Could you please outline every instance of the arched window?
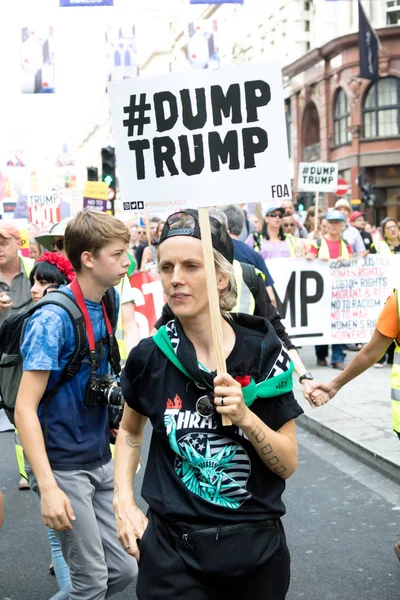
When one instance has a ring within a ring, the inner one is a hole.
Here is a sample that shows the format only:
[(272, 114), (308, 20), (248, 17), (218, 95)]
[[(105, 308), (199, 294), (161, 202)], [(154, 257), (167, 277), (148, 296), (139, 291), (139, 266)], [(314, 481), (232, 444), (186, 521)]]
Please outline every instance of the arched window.
[(334, 105), (334, 145), (337, 146), (343, 145), (350, 142), (350, 115), (347, 96), (343, 89), (339, 88), (336, 93)]
[(365, 97), (363, 110), (364, 132), (364, 138), (369, 138), (395, 136), (400, 135), (400, 79), (393, 77), (387, 77), (381, 79), (371, 86)]
[(302, 132), (303, 154), (303, 160), (306, 162), (311, 162), (320, 159), (320, 123), (318, 111), (314, 102), (309, 102), (306, 107), (303, 115)]

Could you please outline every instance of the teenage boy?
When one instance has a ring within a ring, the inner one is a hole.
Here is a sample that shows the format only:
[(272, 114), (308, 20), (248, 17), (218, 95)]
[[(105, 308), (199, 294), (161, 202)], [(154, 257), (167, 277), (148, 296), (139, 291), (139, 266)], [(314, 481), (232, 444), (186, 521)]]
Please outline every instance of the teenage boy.
[(76, 283), (61, 289), (72, 297), (79, 298), (84, 310), (86, 330), (89, 335), (92, 327), (95, 341), (95, 361), (93, 353), (88, 351), (77, 374), (59, 388), (45, 410), (40, 402), (46, 390), (54, 387), (76, 346), (73, 323), (61, 306), (49, 305), (39, 308), (29, 320), (22, 345), (23, 373), (16, 405), (15, 417), (24, 451), (34, 474), (30, 483), (40, 489), (43, 523), (56, 531), (64, 556), (70, 568), (71, 588), (67, 597), (71, 600), (100, 600), (123, 589), (132, 581), (137, 569), (135, 562), (121, 547), (116, 536), (116, 525), (112, 507), (113, 483), (113, 467), (109, 445), (108, 406), (101, 403), (96, 406), (87, 406), (88, 385), (94, 368), (97, 376), (108, 374), (109, 349), (105, 309), (101, 301), (107, 288), (117, 285), (126, 272), (129, 264), (127, 253), (129, 233), (124, 224), (107, 214), (82, 211), (67, 226), (64, 239), (66, 251), (76, 273)]

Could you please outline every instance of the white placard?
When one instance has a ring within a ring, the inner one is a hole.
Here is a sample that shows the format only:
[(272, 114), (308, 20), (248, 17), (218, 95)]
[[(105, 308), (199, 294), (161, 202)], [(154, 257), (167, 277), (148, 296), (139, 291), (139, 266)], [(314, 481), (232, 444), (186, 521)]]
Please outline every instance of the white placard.
[(246, 65), (214, 70), (194, 71), (157, 77), (142, 77), (109, 84), (109, 93), (116, 143), (116, 150), (123, 210), (162, 210), (189, 207), (194, 208), (244, 202), (250, 198), (254, 202), (272, 200), (277, 204), (291, 195), (281, 70), (278, 62), (262, 65)]
[(29, 211), (29, 220), (37, 226), (40, 231), (47, 231), (55, 224), (61, 220), (61, 194), (57, 191), (50, 191), (46, 192), (34, 192), (28, 195)]
[(307, 192), (336, 192), (338, 183), (338, 163), (299, 163), (298, 180), (298, 191)]
[(400, 255), (382, 256), (376, 254), (344, 261), (332, 260), (328, 261), (284, 258), (269, 260), (268, 267), (275, 282), (274, 286), (278, 309), (290, 338), (297, 345), (366, 343), (371, 339), (377, 320), (386, 300), (400, 283)]

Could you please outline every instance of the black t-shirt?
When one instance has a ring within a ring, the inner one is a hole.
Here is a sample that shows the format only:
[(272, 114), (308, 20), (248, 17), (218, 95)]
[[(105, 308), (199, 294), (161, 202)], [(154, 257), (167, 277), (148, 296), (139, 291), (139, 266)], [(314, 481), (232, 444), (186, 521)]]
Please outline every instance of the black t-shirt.
[(363, 239), (366, 250), (370, 250), (372, 245), (373, 241), (371, 234), (368, 232), (361, 230), (360, 232), (362, 239)]
[[(182, 521), (186, 522), (207, 523), (254, 521), (278, 517), (284, 514), (285, 510), (281, 497), (285, 487), (285, 481), (266, 467), (252, 445), (236, 426), (222, 427), (218, 412), (208, 418), (200, 417), (196, 411), (196, 402), (205, 392), (171, 363), (150, 337), (143, 340), (131, 351), (122, 376), (122, 391), (127, 404), (133, 409), (149, 418), (153, 426), (153, 431), (147, 466), (142, 489), (142, 496), (153, 510), (170, 522)], [(288, 421), (303, 413), (291, 392), (267, 399), (256, 399), (250, 409), (275, 431)], [(264, 333), (232, 323), (236, 336), (235, 346), (227, 359), (227, 372), (235, 372), (235, 366), (245, 363), (249, 364), (249, 357), (253, 357), (254, 362), (259, 360)]]

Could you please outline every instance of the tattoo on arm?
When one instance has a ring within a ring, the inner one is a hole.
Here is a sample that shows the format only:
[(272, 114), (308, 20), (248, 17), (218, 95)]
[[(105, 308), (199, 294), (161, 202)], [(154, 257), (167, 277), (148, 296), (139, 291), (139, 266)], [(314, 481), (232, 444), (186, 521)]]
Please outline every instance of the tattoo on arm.
[[(259, 445), (264, 441), (266, 436), (264, 432), (258, 427), (251, 432), (252, 436)], [(260, 449), (261, 453), (265, 456), (269, 455), (273, 453), (272, 445), (268, 443)], [(279, 457), (275, 455), (268, 459), (267, 461), (271, 468), (280, 463)], [(278, 474), (282, 474), (287, 470), (284, 464), (272, 469), (272, 470)]]
[(258, 444), (265, 440), (265, 433), (261, 430), (262, 429), (258, 427), (253, 431), (252, 430), (251, 434)]
[(119, 487), (117, 483), (115, 483), (114, 486), (114, 497), (117, 498), (119, 497)]
[(125, 438), (126, 444), (131, 448), (137, 451), (140, 457), (141, 453), (141, 447), (142, 447), (141, 443), (135, 440), (132, 436), (128, 435), (126, 435)]

